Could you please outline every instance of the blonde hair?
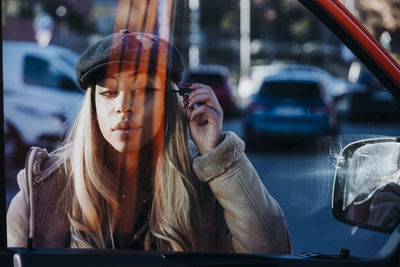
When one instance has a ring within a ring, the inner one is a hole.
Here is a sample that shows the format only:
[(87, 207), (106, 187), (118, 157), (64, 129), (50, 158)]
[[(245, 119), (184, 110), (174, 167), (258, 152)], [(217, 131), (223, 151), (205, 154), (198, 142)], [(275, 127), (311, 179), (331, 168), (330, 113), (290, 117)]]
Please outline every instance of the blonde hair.
[[(107, 143), (101, 133), (96, 121), (94, 106), (94, 88), (89, 87), (84, 97), (81, 109), (62, 147), (55, 152), (63, 157), (68, 181), (62, 199), (69, 222), (71, 237), (71, 246), (79, 248), (105, 248), (111, 243), (114, 249), (114, 241), (113, 234), (120, 217), (118, 190), (114, 176), (103, 164)], [(166, 92), (165, 111), (162, 146), (157, 158), (153, 160), (153, 175), (152, 179), (153, 189), (152, 204), (149, 219), (149, 231), (146, 237), (155, 239), (157, 246), (157, 250), (174, 251), (196, 251), (196, 236), (192, 227), (193, 219), (198, 207), (196, 193), (193, 183), (188, 144), (188, 131), (186, 121), (186, 115), (183, 111), (177, 94), (173, 94)], [(167, 82), (167, 90), (174, 86), (173, 82)], [(147, 244), (145, 249), (151, 249)]]

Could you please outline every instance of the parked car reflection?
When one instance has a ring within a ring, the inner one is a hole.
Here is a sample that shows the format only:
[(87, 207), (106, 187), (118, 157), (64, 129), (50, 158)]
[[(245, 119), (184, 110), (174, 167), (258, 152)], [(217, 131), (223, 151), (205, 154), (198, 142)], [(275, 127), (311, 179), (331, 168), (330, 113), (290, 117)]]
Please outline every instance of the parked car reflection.
[[(324, 69), (317, 66), (304, 64), (288, 63), (278, 63), (280, 62), (267, 65), (257, 65), (253, 66), (248, 74), (241, 77), (239, 81), (238, 90), (238, 96), (244, 104), (249, 103), (249, 98), (253, 95), (257, 93), (264, 79), (270, 76), (273, 76), (283, 71), (303, 71), (311, 73), (314, 75), (318, 75), (325, 88), (332, 98), (340, 101), (345, 102), (344, 96), (345, 96), (349, 93), (350, 85), (346, 79), (337, 77)], [(341, 112), (347, 112), (347, 103), (341, 103)]]
[(45, 47), (41, 47), (35, 43), (25, 42), (3, 41), (3, 64), (4, 90), (4, 117), (5, 141), (7, 165), (11, 166), (22, 163), (25, 158), (18, 160), (17, 155), (30, 146), (52, 147), (63, 135), (67, 127), (68, 121), (72, 121), (83, 94), (76, 82), (74, 63), (78, 56), (75, 52), (65, 48), (52, 45)]
[(231, 115), (237, 112), (237, 107), (233, 93), (233, 87), (229, 80), (229, 71), (226, 67), (219, 65), (202, 65), (191, 69), (184, 74), (183, 83), (201, 83), (209, 85), (213, 90), (218, 100), (226, 115)]
[(349, 115), (352, 120), (356, 121), (365, 120), (367, 119), (373, 121), (382, 120), (386, 120), (386, 121), (398, 119), (400, 116), (400, 104), (395, 99), (373, 75), (363, 66), (356, 83), (353, 85), (353, 89), (350, 95), (350, 111)]
[(257, 139), (266, 136), (281, 140), (310, 138), (338, 133), (339, 125), (335, 105), (332, 98), (318, 77), (309, 72), (297, 71), (283, 71), (276, 75), (265, 78), (249, 107), (247, 119), (245, 123), (245, 139), (248, 144), (253, 144), (257, 143)]

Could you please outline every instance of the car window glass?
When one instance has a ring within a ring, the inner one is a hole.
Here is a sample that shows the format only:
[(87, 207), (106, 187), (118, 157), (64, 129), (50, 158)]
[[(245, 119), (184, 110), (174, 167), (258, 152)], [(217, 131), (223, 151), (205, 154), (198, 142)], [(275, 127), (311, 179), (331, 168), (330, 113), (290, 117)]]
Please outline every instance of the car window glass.
[[(63, 47), (79, 54), (102, 37), (124, 28), (129, 28), (135, 31), (156, 31), (169, 39), (182, 53), (187, 75), (183, 77), (183, 83), (199, 82), (213, 86), (217, 84), (223, 88), (216, 95), (224, 113), (223, 132), (233, 131), (244, 141), (246, 153), (266, 188), (281, 207), (289, 230), (294, 253), (313, 252), (336, 254), (340, 248), (348, 248), (353, 256), (373, 256), (388, 239), (389, 235), (365, 230), (340, 223), (334, 219), (331, 210), (331, 198), (335, 168), (340, 151), (349, 143), (366, 138), (399, 135), (400, 105), (359, 60), (324, 25), (296, 0), (251, 0), (245, 17), (251, 28), (240, 31), (240, 0), (183, 0), (174, 2), (172, 19), (157, 15), (158, 21), (144, 15), (154, 7), (138, 1), (106, 1), (102, 0), (52, 1), (4, 0), (3, 42), (16, 41), (22, 43), (21, 50), (32, 44), (39, 48), (48, 38), (49, 44)], [(77, 111), (83, 98), (75, 80), (75, 70), (60, 69), (54, 61), (59, 60), (74, 69), (76, 59), (60, 51), (58, 55), (46, 60), (34, 54), (28, 55), (20, 65), (22, 74), (4, 67), (4, 76), (13, 76), (16, 82), (5, 84), (5, 88), (15, 88), (28, 94), (4, 95), (7, 201), (8, 205), (19, 189), (16, 178), (18, 171), (24, 168), (25, 158), (29, 147), (38, 146), (54, 151), (67, 135), (66, 123), (76, 120), (69, 112)], [(33, 31), (34, 20), (44, 14), (51, 17), (54, 26), (51, 31)], [(398, 54), (399, 30), (389, 28), (391, 53)], [(228, 79), (233, 83), (226, 83), (215, 64), (228, 69)], [(318, 77), (320, 84), (305, 82), (304, 78)], [(128, 22), (122, 18), (131, 7), (133, 15)], [(350, 9), (352, 2), (356, 6), (363, 1), (342, 0)], [(2, 66), (17, 64), (11, 56)], [(143, 1), (147, 3), (164, 3), (169, 1)], [(252, 225), (245, 225), (245, 229), (252, 230)], [(390, 5), (396, 1), (381, 1)], [(24, 84), (37, 86), (33, 90)], [(95, 153), (104, 153), (95, 147)], [(106, 100), (112, 99), (112, 91)], [(322, 98), (330, 101), (314, 101)], [(123, 5), (132, 2), (132, 7)], [(171, 21), (171, 28), (166, 21)]]
[(264, 83), (260, 91), (260, 96), (266, 98), (283, 98), (306, 99), (319, 99), (321, 96), (318, 85), (319, 84), (302, 82), (284, 83), (275, 83), (271, 82), (269, 83)]
[(75, 66), (76, 58), (72, 57), (71, 59), (71, 57), (63, 56), (59, 56), (61, 60), (62, 59), (64, 61), (68, 64), (69, 64), (71, 68), (74, 68)]
[(24, 71), (24, 81), (29, 84), (43, 85), (48, 86), (55, 86), (54, 77), (55, 76), (46, 77), (49, 76), (50, 69), (49, 63), (45, 60), (36, 57), (28, 56), (25, 58)]
[(80, 91), (75, 83), (67, 76), (55, 66), (51, 64), (46, 60), (33, 56), (26, 56), (24, 63), (24, 80), (27, 84), (38, 85), (49, 87), (58, 88), (62, 90), (71, 91)]

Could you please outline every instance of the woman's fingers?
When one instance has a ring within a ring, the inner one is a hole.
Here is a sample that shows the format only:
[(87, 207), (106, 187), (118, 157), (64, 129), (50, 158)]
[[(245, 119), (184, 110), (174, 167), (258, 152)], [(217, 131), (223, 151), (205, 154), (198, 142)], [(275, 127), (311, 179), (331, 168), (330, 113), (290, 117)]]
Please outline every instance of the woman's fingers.
[(202, 93), (204, 94), (199, 94), (192, 96), (189, 97), (187, 106), (190, 108), (194, 106), (196, 104), (202, 105), (206, 105), (212, 108), (216, 111), (219, 112), (219, 105), (216, 99), (215, 99), (207, 93)]
[(221, 108), (217, 99), (211, 87), (198, 83), (193, 83), (189, 88), (193, 90), (188, 97), (186, 103), (186, 107), (192, 108), (195, 104), (207, 105), (208, 106), (212, 108), (217, 112), (222, 112), (222, 108)]
[(192, 92), (190, 94), (191, 97), (195, 96), (195, 95), (204, 93), (208, 93), (216, 99), (214, 92), (211, 87), (200, 83), (193, 83), (195, 84), (190, 84), (192, 85), (188, 88), (192, 90)]
[(200, 121), (206, 121), (209, 123), (219, 123), (222, 119), (222, 113), (220, 113), (212, 108), (206, 105), (202, 105), (195, 109), (192, 109), (189, 115), (189, 120), (191, 121), (200, 118)]
[[(203, 155), (214, 149), (220, 142), (222, 134), (223, 111), (211, 87), (198, 83), (188, 86), (192, 91), (184, 100), (184, 106), (188, 115), (191, 137), (198, 147), (201, 154)], [(195, 104), (200, 104), (199, 107), (194, 108)]]

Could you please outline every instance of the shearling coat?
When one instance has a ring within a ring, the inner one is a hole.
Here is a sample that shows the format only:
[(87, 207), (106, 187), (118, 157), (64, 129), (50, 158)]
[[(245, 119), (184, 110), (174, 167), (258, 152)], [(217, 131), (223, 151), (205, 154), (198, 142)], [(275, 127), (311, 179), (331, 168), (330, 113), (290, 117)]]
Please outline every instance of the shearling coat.
[[(244, 142), (235, 134), (227, 131), (222, 142), (212, 151), (205, 155), (200, 156), (195, 146), (189, 145), (193, 159), (192, 164), (195, 175), (200, 179), (201, 194), (199, 195), (200, 211), (201, 216), (198, 222), (194, 222), (195, 231), (198, 235), (198, 250), (202, 252), (224, 252), (270, 254), (287, 254), (292, 252), (290, 238), (283, 214), (278, 204), (265, 188), (254, 168), (244, 153)], [(42, 149), (33, 160), (31, 186), (27, 185), (25, 170), (20, 171), (17, 178), (20, 190), (12, 200), (7, 215), (7, 235), (9, 247), (25, 247), (28, 234), (28, 223), (33, 230), (34, 236), (33, 247), (60, 248), (69, 246), (68, 240), (69, 226), (64, 213), (56, 212), (59, 204), (58, 200), (66, 184), (66, 180), (61, 161)], [(31, 187), (33, 196), (29, 201), (28, 191)], [(30, 217), (29, 209), (35, 211)]]

